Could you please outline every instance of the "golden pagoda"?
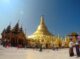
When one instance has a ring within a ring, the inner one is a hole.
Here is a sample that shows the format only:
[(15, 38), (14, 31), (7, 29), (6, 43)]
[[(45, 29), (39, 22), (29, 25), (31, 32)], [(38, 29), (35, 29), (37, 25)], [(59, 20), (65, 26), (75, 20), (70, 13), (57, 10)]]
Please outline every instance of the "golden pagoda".
[(34, 35), (51, 35), (52, 37), (52, 35), (48, 30), (44, 22), (44, 19), (42, 15), (41, 17), (40, 21), (41, 20), (39, 25), (37, 29), (33, 34)]
[[(41, 16), (40, 21), (40, 23), (36, 31), (30, 36), (28, 36), (29, 39), (33, 39), (32, 40), (34, 44), (34, 45), (37, 44), (38, 45), (39, 44), (43, 44), (45, 46), (43, 47), (48, 47), (49, 48), (53, 42), (55, 37), (54, 36), (54, 35), (49, 32), (44, 22), (44, 20), (43, 16)], [(36, 43), (34, 43), (34, 42), (35, 42)]]

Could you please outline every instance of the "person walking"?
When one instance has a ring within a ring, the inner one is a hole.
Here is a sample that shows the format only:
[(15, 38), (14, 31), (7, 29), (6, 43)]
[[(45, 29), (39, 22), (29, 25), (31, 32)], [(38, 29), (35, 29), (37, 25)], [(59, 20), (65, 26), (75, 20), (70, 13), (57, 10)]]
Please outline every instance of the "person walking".
[(73, 52), (74, 42), (73, 43), (72, 39), (70, 39), (69, 46), (69, 53), (70, 57), (74, 56), (74, 50)]
[(41, 53), (42, 49), (42, 44), (40, 44), (40, 50), (39, 50)]
[(76, 51), (77, 56), (80, 57), (80, 55), (79, 44), (78, 40), (77, 40), (75, 45)]

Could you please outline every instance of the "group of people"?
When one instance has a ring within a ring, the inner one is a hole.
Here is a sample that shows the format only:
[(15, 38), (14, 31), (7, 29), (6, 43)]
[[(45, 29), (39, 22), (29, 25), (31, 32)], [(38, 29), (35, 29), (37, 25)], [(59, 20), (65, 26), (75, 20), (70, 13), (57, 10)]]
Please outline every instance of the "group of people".
[[(72, 38), (71, 37), (69, 44), (69, 54), (71, 57), (74, 56), (74, 51), (77, 51), (76, 52), (77, 57), (80, 57), (80, 43), (77, 38), (75, 44)], [(75, 50), (74, 49), (75, 47)]]

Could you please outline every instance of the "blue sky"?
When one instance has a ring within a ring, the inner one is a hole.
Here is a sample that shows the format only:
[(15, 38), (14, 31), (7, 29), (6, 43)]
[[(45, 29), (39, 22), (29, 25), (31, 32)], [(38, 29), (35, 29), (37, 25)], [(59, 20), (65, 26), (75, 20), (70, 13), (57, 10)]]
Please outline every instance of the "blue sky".
[(49, 31), (53, 34), (57, 35), (58, 33), (60, 36), (64, 36), (72, 32), (75, 32), (80, 33), (80, 0), (0, 0), (0, 34), (4, 28), (6, 28), (10, 23), (12, 27), (16, 24), (19, 19), (20, 26), (22, 25), (25, 31), (26, 28), (26, 31), (27, 35), (31, 35), (36, 29), (39, 24), (40, 20), (40, 16), (43, 15), (44, 15), (46, 26), (47, 26)]

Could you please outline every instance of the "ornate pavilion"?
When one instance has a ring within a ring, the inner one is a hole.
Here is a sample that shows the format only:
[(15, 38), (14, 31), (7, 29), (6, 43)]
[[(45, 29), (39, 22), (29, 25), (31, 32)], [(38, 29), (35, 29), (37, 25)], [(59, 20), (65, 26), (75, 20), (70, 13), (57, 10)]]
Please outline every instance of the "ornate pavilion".
[(1, 35), (2, 35), (2, 41), (7, 44), (11, 44), (10, 45), (15, 47), (16, 46), (20, 45), (24, 47), (26, 43), (26, 37), (23, 31), (23, 28), (21, 27), (19, 27), (19, 23), (18, 22), (15, 26), (14, 28), (13, 26), (12, 30), (10, 25), (5, 29), (3, 31)]

